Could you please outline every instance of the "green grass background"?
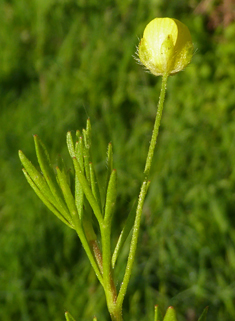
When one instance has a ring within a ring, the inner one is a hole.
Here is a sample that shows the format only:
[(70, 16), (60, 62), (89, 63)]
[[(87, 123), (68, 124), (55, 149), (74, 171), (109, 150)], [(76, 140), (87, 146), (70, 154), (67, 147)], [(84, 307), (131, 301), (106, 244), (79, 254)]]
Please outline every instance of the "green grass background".
[[(197, 10), (200, 1), (126, 0), (1, 0), (0, 5), (0, 230), (0, 321), (60, 321), (67, 310), (78, 320), (91, 320), (94, 314), (101, 320), (109, 320), (103, 294), (76, 235), (51, 214), (34, 194), (23, 177), (17, 151), (21, 148), (31, 160), (36, 162), (32, 134), (38, 134), (47, 146), (54, 164), (59, 154), (68, 162), (65, 139), (66, 131), (84, 128), (87, 117), (91, 119), (93, 131), (93, 157), (100, 176), (104, 175), (107, 144), (111, 141), (114, 146), (114, 160), (118, 175), (118, 200), (114, 229), (114, 242), (129, 211), (137, 197), (155, 115), (161, 80), (147, 73), (135, 61), (133, 56), (146, 24), (153, 18), (167, 16), (177, 18), (189, 26), (196, 49), (192, 62), (185, 71), (170, 77), (160, 133), (151, 173), (151, 185), (145, 204), (136, 263), (124, 305), (124, 320), (153, 320), (153, 306), (158, 303), (163, 311), (170, 305), (174, 305), (180, 320), (194, 321), (206, 305), (210, 305), (208, 320), (235, 321), (235, 89), (235, 24), (232, 20), (225, 26), (222, 19), (215, 28), (208, 28), (211, 17), (216, 10), (216, 3), (203, 13)], [(128, 251), (127, 245), (118, 263), (117, 277), (120, 283)]]

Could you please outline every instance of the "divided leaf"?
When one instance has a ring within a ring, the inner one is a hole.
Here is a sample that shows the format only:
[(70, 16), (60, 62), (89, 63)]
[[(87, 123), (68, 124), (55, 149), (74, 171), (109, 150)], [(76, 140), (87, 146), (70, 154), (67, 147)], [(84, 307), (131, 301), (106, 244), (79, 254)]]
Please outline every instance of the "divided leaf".
[(62, 194), (57, 182), (55, 176), (54, 172), (52, 168), (48, 154), (43, 144), (39, 138), (35, 134), (34, 138), (37, 157), (38, 161), (44, 177), (54, 197), (59, 208), (58, 208), (64, 217), (69, 217), (69, 212), (64, 202)]
[[(22, 151), (19, 151), (19, 157), (24, 167), (23, 172), (28, 182), (38, 196), (49, 209), (62, 221), (71, 228), (73, 228), (73, 224), (72, 224), (69, 212), (62, 207), (60, 202), (59, 203), (53, 194), (47, 181), (43, 175), (41, 175), (29, 160), (25, 156)], [(45, 162), (49, 159), (45, 154)], [(55, 184), (57, 184), (56, 180), (54, 177)], [(63, 202), (62, 198), (61, 202)]]

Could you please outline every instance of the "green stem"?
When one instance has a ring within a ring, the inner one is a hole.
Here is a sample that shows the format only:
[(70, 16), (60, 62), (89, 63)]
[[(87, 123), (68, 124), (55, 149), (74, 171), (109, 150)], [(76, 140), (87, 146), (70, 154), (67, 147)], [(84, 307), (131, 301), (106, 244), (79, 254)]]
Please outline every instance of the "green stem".
[(164, 74), (162, 78), (161, 92), (160, 94), (155, 121), (149, 148), (147, 156), (146, 161), (144, 172), (145, 176), (143, 183), (142, 183), (138, 201), (135, 220), (133, 230), (129, 254), (125, 272), (123, 280), (117, 299), (117, 308), (122, 310), (122, 306), (123, 302), (125, 296), (132, 271), (136, 252), (139, 233), (142, 212), (145, 198), (149, 185), (148, 180), (152, 162), (160, 125), (162, 114), (163, 106), (165, 98), (166, 91), (166, 87), (168, 76), (168, 74)]
[(144, 173), (146, 175), (146, 179), (148, 179), (149, 174), (151, 166), (155, 148), (159, 131), (160, 124), (162, 115), (163, 106), (165, 98), (167, 81), (168, 77), (168, 74), (164, 74), (162, 78), (162, 82), (160, 95), (158, 105), (157, 112), (151, 140), (147, 157), (145, 166)]
[(109, 223), (108, 222), (104, 222), (101, 229), (102, 250), (103, 266), (103, 285), (106, 297), (107, 304), (110, 315), (112, 319), (112, 321), (122, 321), (122, 310), (118, 308), (116, 304), (117, 296), (116, 288), (114, 283), (113, 276), (113, 271), (111, 265), (111, 246), (110, 242), (111, 238), (111, 227)]
[(85, 251), (92, 266), (94, 270), (99, 281), (104, 288), (104, 282), (100, 269), (99, 270), (98, 264), (95, 258), (87, 241), (86, 237), (80, 224), (80, 221), (79, 223), (76, 227), (76, 231), (79, 237)]
[(108, 226), (104, 223), (102, 226), (101, 231), (102, 251), (103, 272), (104, 289), (106, 293), (107, 301), (111, 303), (114, 299), (114, 295), (111, 283), (111, 277), (112, 279), (111, 270), (111, 257), (110, 238), (110, 228), (109, 224)]

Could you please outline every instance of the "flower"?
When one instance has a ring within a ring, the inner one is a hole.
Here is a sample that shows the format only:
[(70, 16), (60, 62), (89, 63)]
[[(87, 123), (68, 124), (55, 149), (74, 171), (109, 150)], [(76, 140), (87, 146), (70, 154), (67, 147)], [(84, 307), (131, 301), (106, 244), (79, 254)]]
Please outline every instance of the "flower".
[(147, 25), (144, 31), (143, 37), (140, 42), (138, 48), (138, 54), (141, 63), (155, 75), (175, 74), (185, 68), (190, 63), (193, 53), (193, 46), (191, 36), (188, 27), (176, 19), (168, 18), (155, 18)]

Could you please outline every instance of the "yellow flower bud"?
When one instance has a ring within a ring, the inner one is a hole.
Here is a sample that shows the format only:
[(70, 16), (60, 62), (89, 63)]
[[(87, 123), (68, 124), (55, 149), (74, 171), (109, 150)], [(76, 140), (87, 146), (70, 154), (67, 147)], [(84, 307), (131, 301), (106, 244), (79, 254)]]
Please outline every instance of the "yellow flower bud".
[(140, 42), (138, 48), (138, 54), (141, 63), (155, 75), (175, 74), (185, 68), (190, 63), (193, 52), (193, 46), (191, 36), (189, 30), (186, 25), (185, 25), (176, 19), (166, 18), (154, 18), (146, 27), (144, 31), (143, 37)]

